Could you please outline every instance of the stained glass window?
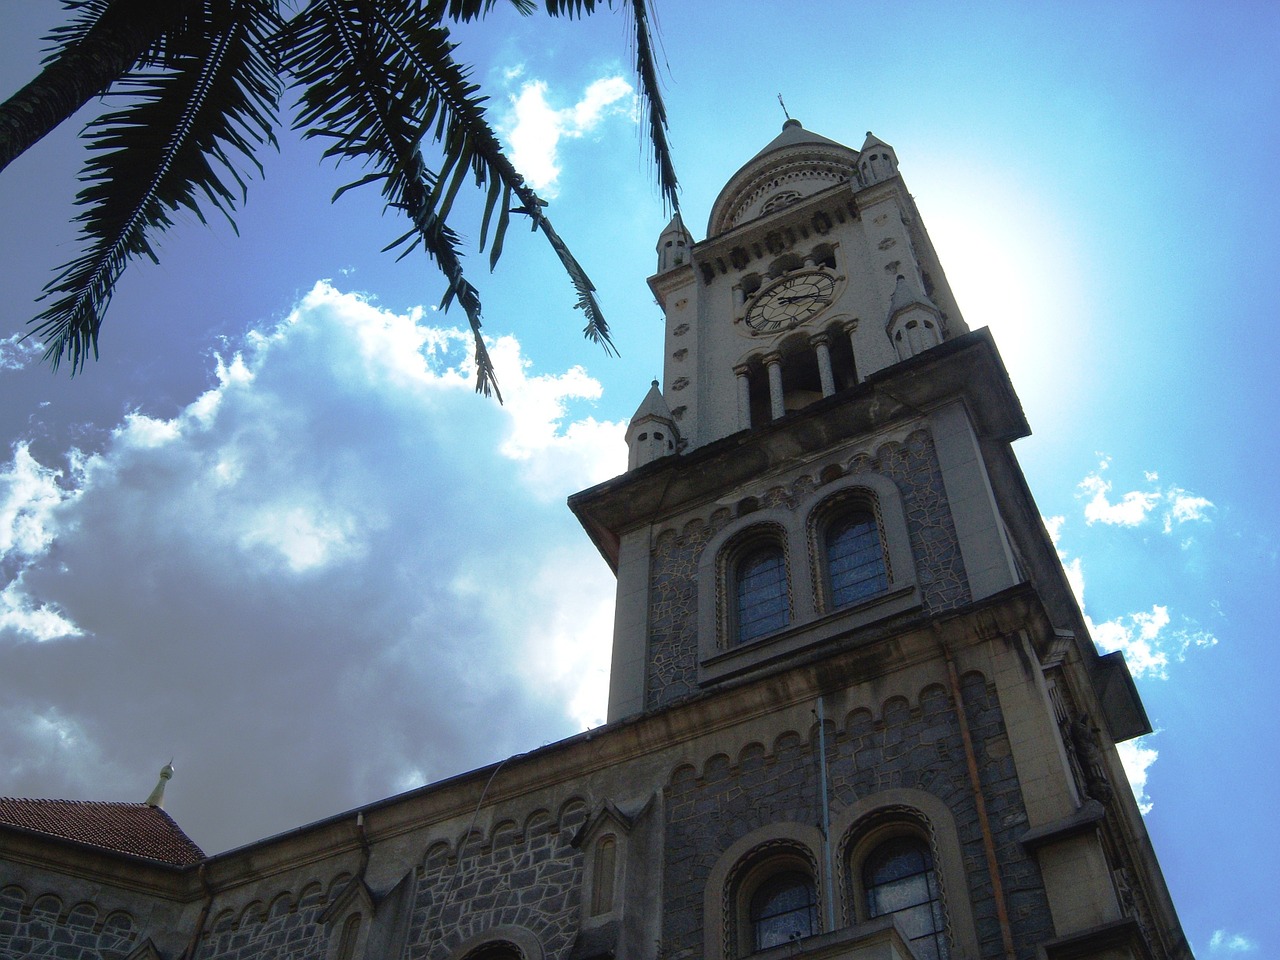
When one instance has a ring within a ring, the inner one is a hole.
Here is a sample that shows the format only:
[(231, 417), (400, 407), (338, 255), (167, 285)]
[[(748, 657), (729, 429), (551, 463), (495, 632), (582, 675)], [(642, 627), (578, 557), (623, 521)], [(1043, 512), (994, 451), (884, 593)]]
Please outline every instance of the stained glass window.
[(841, 515), (827, 530), (827, 568), (833, 608), (839, 608), (857, 603), (885, 591), (887, 587), (887, 574), (879, 531), (874, 517), (866, 510)]
[(787, 592), (785, 561), (781, 548), (773, 543), (755, 549), (742, 558), (737, 567), (736, 592), (736, 639), (738, 643), (745, 643), (785, 627), (789, 621), (789, 606)]
[(932, 856), (925, 841), (916, 836), (900, 836), (882, 843), (873, 850), (863, 863), (863, 878), (869, 917), (893, 915), (909, 941), (919, 960), (948, 960), (948, 954), (943, 906)]

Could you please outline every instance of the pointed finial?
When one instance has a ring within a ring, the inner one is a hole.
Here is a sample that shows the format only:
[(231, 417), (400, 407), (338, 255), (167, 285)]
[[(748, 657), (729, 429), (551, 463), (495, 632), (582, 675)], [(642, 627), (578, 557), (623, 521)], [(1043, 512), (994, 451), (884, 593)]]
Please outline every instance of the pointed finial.
[(781, 92), (777, 96), (778, 100), (786, 118), (789, 122), (792, 119), (786, 107)]
[(651, 386), (655, 387), (659, 387), (659, 382), (657, 378), (653, 378), (651, 382)]
[(171, 760), (161, 769), (157, 784), (145, 802), (146, 805), (157, 808), (163, 808), (164, 791), (166, 782), (171, 779), (174, 773), (174, 768)]

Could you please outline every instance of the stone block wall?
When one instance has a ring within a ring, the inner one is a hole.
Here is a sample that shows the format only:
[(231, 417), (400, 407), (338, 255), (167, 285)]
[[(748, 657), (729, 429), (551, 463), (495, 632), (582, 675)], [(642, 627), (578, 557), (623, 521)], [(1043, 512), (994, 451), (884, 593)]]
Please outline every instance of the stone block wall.
[(9, 885), (0, 890), (0, 960), (24, 960), (47, 957), (61, 960), (122, 960), (138, 945), (139, 937), (135, 918), (125, 911), (114, 911), (104, 915), (91, 903), (66, 904), (57, 894), (39, 891), (31, 891), (17, 885)]
[(282, 892), (267, 903), (257, 899), (237, 911), (223, 910), (211, 918), (195, 954), (196, 960), (289, 960), (326, 957), (330, 931), (320, 918), (331, 898), (342, 887), (342, 877), (326, 892), (319, 882), (308, 883), (297, 895)]
[[(901, 494), (917, 581), (925, 610), (932, 614), (959, 607), (971, 600), (958, 540), (933, 442), (926, 429), (917, 429), (901, 442), (887, 442), (872, 454), (860, 453), (838, 463), (845, 475), (877, 473), (892, 480)], [(649, 648), (646, 689), (646, 709), (652, 710), (698, 692), (698, 590), (717, 586), (697, 583), (697, 572), (702, 553), (709, 540), (735, 518), (731, 511), (720, 507), (706, 517), (688, 521), (681, 530), (663, 529), (656, 538), (651, 562)], [(817, 486), (814, 477), (805, 473), (786, 486), (773, 487), (761, 500), (761, 506), (797, 507)], [(814, 589), (807, 571), (790, 570), (792, 588)], [(817, 464), (815, 471), (832, 465)]]
[[(706, 887), (727, 849), (758, 829), (785, 822), (812, 825), (820, 823), (820, 787), (815, 737), (785, 729), (767, 746), (757, 741), (743, 744), (736, 759), (722, 753), (709, 758), (700, 771), (686, 765), (675, 772), (666, 788), (667, 834), (664, 885), (663, 955), (674, 958), (703, 956)], [(995, 903), (957, 718), (945, 689), (934, 685), (922, 691), (915, 705), (897, 697), (886, 702), (878, 715), (856, 708), (839, 724), (828, 723), (827, 745), (830, 800), (834, 810), (851, 808), (887, 790), (904, 788), (928, 792), (946, 805), (955, 824), (968, 888), (948, 891), (947, 898), (964, 897), (969, 901), (982, 957), (994, 960), (1004, 955)], [(964, 697), (1015, 939), (1026, 946), (1018, 955), (1031, 960), (1035, 943), (1051, 937), (1052, 923), (1038, 868), (1017, 841), (1027, 822), (995, 692), (978, 673), (965, 677)], [(850, 865), (845, 848), (855, 837), (834, 837), (839, 899), (846, 924), (852, 922)]]
[(488, 838), (473, 833), (454, 852), (443, 842), (429, 848), (417, 877), (406, 956), (410, 960), (445, 960), (461, 944), (498, 926), (520, 927), (537, 937), (548, 960), (566, 957), (578, 933), (584, 855), (570, 841), (587, 816), (585, 804), (575, 800), (563, 809), (558, 821), (545, 814), (529, 820), (519, 832), (514, 822), (497, 825)]

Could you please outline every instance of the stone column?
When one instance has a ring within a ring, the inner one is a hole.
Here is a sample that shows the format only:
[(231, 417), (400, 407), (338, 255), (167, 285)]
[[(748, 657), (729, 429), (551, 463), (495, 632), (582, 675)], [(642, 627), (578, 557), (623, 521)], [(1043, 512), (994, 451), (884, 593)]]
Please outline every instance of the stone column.
[(737, 382), (737, 394), (739, 429), (749, 429), (751, 425), (749, 369), (746, 363), (733, 367)]
[(772, 419), (780, 419), (785, 413), (785, 406), (783, 392), (781, 364), (781, 356), (777, 353), (771, 353), (764, 358), (767, 367)]
[(827, 334), (821, 333), (812, 337), (810, 341), (815, 350), (820, 378), (822, 395), (827, 398), (835, 393), (834, 379), (829, 348), (829, 338)]

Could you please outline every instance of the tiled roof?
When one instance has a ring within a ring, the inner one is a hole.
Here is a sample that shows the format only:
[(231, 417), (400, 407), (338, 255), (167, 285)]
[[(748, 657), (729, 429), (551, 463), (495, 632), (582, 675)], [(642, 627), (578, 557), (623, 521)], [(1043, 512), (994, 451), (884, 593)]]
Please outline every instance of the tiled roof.
[(0, 798), (0, 823), (89, 845), (94, 847), (179, 866), (196, 864), (205, 858), (203, 852), (162, 809), (139, 803)]

